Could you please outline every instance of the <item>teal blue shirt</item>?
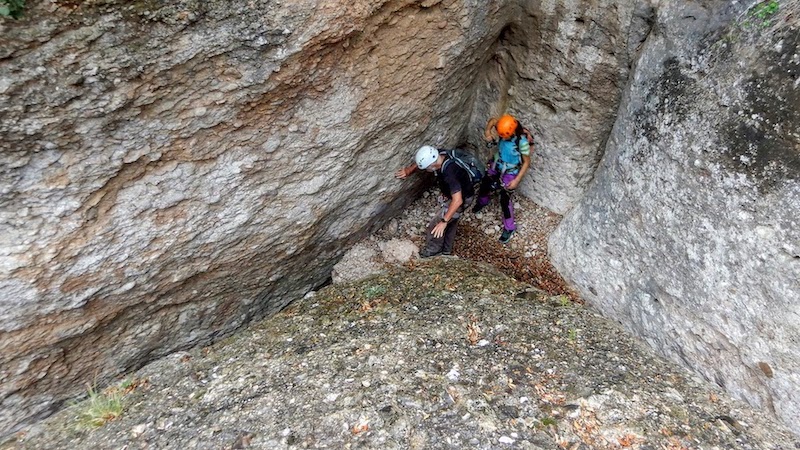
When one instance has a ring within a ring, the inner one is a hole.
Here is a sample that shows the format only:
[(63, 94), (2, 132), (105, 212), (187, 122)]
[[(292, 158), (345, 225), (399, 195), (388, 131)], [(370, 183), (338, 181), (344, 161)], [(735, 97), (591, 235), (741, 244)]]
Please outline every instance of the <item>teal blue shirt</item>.
[(508, 173), (513, 174), (518, 173), (522, 165), (522, 156), (530, 156), (530, 146), (526, 137), (522, 136), (519, 140), (519, 146), (516, 145), (516, 136), (509, 140), (501, 139), (498, 144), (498, 151), (495, 156), (496, 165), (496, 169), (502, 173)]

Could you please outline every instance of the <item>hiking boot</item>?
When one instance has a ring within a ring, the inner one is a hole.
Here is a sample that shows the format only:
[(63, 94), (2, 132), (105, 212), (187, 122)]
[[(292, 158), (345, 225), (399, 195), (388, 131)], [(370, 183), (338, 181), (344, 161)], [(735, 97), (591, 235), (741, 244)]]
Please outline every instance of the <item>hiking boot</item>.
[(476, 214), (481, 212), (487, 205), (482, 205), (478, 203), (477, 202), (473, 208), (472, 207), (472, 212)]
[(515, 232), (514, 230), (506, 230), (504, 229), (498, 241), (504, 244), (510, 241)]
[(427, 250), (424, 250), (419, 254), (420, 258), (428, 258), (436, 256), (442, 253), (439, 251), (435, 252)]

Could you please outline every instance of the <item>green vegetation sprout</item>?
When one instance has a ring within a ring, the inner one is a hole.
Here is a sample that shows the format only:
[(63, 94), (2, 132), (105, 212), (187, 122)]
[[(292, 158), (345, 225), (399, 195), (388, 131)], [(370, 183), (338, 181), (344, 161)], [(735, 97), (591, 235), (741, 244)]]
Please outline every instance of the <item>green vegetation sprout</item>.
[(575, 329), (571, 329), (569, 330), (568, 331), (568, 338), (570, 342), (575, 342), (577, 339), (578, 335), (578, 331)]
[(771, 19), (780, 9), (780, 4), (778, 0), (768, 0), (760, 3), (753, 7), (750, 13), (751, 20), (748, 20), (743, 23), (743, 27), (759, 26), (766, 29), (771, 23)]
[(15, 19), (19, 19), (22, 15), (25, 4), (25, 0), (0, 0), (0, 16), (5, 17), (9, 17)]
[(541, 420), (541, 425), (545, 427), (553, 426), (557, 424), (557, 422), (554, 418), (550, 417), (546, 417), (542, 419)]
[(98, 392), (93, 386), (87, 386), (88, 399), (75, 406), (79, 408), (78, 420), (79, 424), (82, 428), (97, 428), (115, 419), (121, 415), (123, 411), (123, 404), (124, 390), (116, 387), (109, 388), (102, 392)]
[(365, 290), (364, 294), (367, 299), (372, 299), (384, 295), (387, 291), (386, 287), (379, 285), (372, 286), (368, 286)]
[(772, 0), (770, 1), (761, 3), (755, 7), (753, 11), (753, 15), (758, 18), (763, 20), (775, 14), (779, 9), (779, 2), (776, 0)]

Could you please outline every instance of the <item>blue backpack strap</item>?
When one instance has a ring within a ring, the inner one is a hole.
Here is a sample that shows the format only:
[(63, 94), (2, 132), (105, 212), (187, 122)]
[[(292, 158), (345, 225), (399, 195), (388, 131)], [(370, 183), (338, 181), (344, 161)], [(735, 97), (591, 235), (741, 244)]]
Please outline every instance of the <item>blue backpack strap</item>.
[(445, 159), (440, 169), (443, 172), (446, 166), (450, 162), (452, 162), (452, 158), (450, 152), (450, 150), (440, 150), (439, 154), (445, 156)]

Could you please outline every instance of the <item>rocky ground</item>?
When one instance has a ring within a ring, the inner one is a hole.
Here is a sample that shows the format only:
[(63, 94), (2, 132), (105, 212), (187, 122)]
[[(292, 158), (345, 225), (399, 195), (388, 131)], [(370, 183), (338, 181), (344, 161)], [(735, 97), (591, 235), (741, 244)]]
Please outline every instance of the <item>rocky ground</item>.
[[(486, 262), (512, 277), (541, 289), (553, 295), (568, 295), (573, 301), (581, 302), (580, 298), (566, 286), (565, 282), (550, 263), (547, 253), (547, 238), (560, 221), (561, 216), (544, 209), (520, 195), (514, 198), (517, 227), (517, 232), (510, 242), (504, 245), (497, 241), (502, 231), (500, 207), (496, 197), (480, 214), (473, 214), (470, 210), (461, 217), (454, 253), (458, 257)], [(373, 236), (358, 245), (343, 259), (340, 278), (344, 280), (356, 280), (366, 275), (378, 273), (386, 268), (384, 263), (407, 259), (400, 256), (387, 258), (387, 243), (409, 240), (416, 245), (415, 251), (423, 247), (425, 227), (431, 218), (438, 210), (438, 196), (436, 190), (430, 190), (408, 208), (401, 216), (393, 220)]]
[[(397, 264), (359, 281), (335, 283), (296, 301), (278, 314), (211, 346), (175, 354), (146, 366), (106, 393), (124, 393), (122, 415), (95, 428), (80, 424), (88, 403), (79, 403), (16, 436), (0, 448), (61, 449), (301, 449), (305, 448), (432, 449), (800, 449), (800, 442), (776, 422), (728, 398), (724, 393), (660, 358), (614, 324), (559, 293), (559, 280), (540, 276), (547, 270), (531, 271), (530, 279), (547, 288), (550, 294), (507, 276), (524, 261), (545, 260), (545, 235), (559, 220), (521, 201), (519, 234), (505, 248), (496, 242), (498, 217), (466, 217), (456, 252), (460, 257), (440, 257)], [(374, 238), (378, 242), (409, 236), (418, 243), (433, 197), (427, 196)], [(509, 262), (503, 270), (465, 258), (478, 251)]]

